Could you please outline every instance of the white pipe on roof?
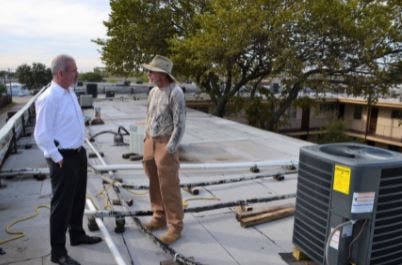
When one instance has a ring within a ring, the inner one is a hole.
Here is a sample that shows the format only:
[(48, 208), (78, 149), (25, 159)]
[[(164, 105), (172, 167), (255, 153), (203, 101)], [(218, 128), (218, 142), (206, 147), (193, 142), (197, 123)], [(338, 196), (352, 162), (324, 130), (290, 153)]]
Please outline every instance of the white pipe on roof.
[[(259, 167), (280, 166), (298, 166), (298, 160), (270, 160), (268, 161), (262, 161), (240, 162), (213, 163), (181, 163), (180, 168), (183, 169), (215, 169), (236, 168), (245, 168), (255, 166)], [(125, 170), (134, 170), (143, 169), (142, 163), (140, 164), (120, 164), (98, 165), (92, 165), (93, 169), (97, 171)]]
[(23, 168), (17, 169), (1, 170), (0, 173), (0, 178), (9, 177), (19, 175), (26, 175), (45, 174), (45, 175), (49, 174), (49, 168), (45, 168), (41, 167), (42, 168)]
[(101, 161), (102, 165), (107, 165), (107, 164), (104, 160), (101, 155), (91, 142), (90, 142), (87, 137), (85, 140), (88, 145), (94, 152), (98, 159)]
[[(182, 169), (214, 169), (237, 168), (245, 168), (255, 166), (259, 167), (280, 166), (298, 166), (298, 160), (272, 160), (270, 161), (242, 162), (213, 163), (182, 163), (180, 167)], [(144, 169), (142, 164), (115, 164), (107, 165), (98, 152), (88, 140), (89, 145), (96, 154), (101, 161), (102, 165), (88, 165), (97, 171), (110, 171), (109, 173), (114, 170), (135, 170)], [(46, 174), (49, 174), (49, 168), (23, 168), (19, 169), (4, 170), (0, 171), (0, 178), (18, 175)]]
[[(126, 265), (126, 264), (120, 253), (118, 249), (111, 238), (111, 237), (108, 231), (103, 222), (100, 218), (95, 218), (95, 220), (104, 237), (105, 241), (111, 252), (116, 262), (116, 264), (121, 265)], [(90, 211), (96, 211), (95, 207), (90, 199), (87, 199), (86, 202)]]

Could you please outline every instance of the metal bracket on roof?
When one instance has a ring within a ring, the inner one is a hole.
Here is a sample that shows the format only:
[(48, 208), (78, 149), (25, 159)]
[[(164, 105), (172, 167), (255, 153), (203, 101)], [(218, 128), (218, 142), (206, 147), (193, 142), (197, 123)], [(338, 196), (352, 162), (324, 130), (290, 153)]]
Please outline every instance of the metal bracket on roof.
[(260, 170), (257, 165), (252, 166), (250, 168), (250, 172), (255, 173), (259, 173), (260, 171)]
[(180, 264), (178, 263), (172, 259), (168, 259), (170, 260), (165, 260), (160, 262), (160, 265), (176, 265)]
[(2, 184), (1, 181), (1, 177), (0, 180), (0, 189), (8, 187), (7, 186), (6, 184)]
[(199, 188), (193, 187), (189, 185), (187, 186), (185, 186), (183, 187), (184, 191), (185, 191), (192, 195), (199, 195)]

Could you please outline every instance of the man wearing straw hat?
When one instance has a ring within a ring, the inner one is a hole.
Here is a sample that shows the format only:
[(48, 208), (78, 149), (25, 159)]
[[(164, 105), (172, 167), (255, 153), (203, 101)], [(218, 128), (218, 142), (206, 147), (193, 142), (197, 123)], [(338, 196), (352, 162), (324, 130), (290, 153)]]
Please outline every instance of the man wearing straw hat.
[(153, 215), (151, 219), (145, 226), (148, 230), (156, 230), (168, 226), (168, 231), (159, 238), (165, 244), (171, 244), (180, 238), (183, 227), (183, 210), (181, 193), (179, 183), (179, 159), (177, 149), (180, 142), (184, 134), (186, 113), (184, 95), (182, 90), (176, 83), (176, 81), (171, 72), (173, 65), (172, 61), (164, 56), (156, 55), (149, 64), (143, 64), (143, 68), (147, 71), (149, 80), (154, 86), (151, 90), (148, 97), (148, 104), (146, 122), (146, 133), (144, 145), (144, 150), (143, 163), (145, 172), (149, 179), (149, 191), (152, 211)]

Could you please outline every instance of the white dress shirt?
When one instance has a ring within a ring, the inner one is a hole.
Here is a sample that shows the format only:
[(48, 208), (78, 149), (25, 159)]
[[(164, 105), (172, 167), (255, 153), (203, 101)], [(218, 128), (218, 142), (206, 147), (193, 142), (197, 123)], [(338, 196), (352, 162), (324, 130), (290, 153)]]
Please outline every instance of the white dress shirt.
[[(84, 118), (75, 93), (71, 87), (68, 89), (64, 89), (56, 83), (52, 82), (49, 88), (44, 91), (38, 98), (35, 103), (36, 113), (36, 124), (34, 132), (34, 137), (37, 144), (42, 151), (43, 151), (46, 158), (50, 158), (55, 162), (60, 162), (63, 158), (58, 149), (74, 149), (83, 145), (85, 138), (85, 133)], [(56, 148), (55, 139), (59, 144)]]

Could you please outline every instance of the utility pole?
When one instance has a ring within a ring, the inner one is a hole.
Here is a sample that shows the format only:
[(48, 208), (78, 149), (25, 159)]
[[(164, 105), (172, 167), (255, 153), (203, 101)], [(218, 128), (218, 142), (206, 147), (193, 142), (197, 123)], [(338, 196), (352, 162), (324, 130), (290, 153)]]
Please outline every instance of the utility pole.
[(11, 78), (11, 70), (12, 69), (8, 68), (8, 77), (10, 89), (10, 97), (12, 103), (12, 93)]

